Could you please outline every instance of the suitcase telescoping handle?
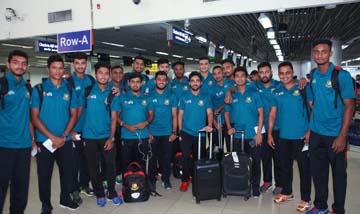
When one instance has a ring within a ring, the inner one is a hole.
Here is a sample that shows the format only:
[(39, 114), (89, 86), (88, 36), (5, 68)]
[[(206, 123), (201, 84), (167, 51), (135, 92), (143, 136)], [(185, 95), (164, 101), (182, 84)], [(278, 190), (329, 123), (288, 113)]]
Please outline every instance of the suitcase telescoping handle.
[[(201, 133), (203, 132), (208, 133), (204, 130), (199, 130), (198, 135), (198, 160), (201, 160), (201, 156), (200, 158), (201, 154)], [(209, 159), (212, 159), (212, 145), (213, 147), (212, 143), (213, 145), (212, 140), (212, 132), (210, 132), (210, 152), (209, 152), (210, 154)]]
[(223, 147), (223, 134), (221, 128), (221, 114), (219, 114), (218, 116), (217, 114), (217, 118), (218, 128), (217, 126), (218, 132), (218, 136), (219, 148), (222, 149)]
[(238, 130), (237, 132), (236, 130), (234, 134), (230, 136), (230, 152), (233, 152), (233, 140), (234, 136), (236, 133), (240, 133), (241, 135), (241, 149), (243, 153), (244, 151), (244, 137), (245, 131), (241, 130)]

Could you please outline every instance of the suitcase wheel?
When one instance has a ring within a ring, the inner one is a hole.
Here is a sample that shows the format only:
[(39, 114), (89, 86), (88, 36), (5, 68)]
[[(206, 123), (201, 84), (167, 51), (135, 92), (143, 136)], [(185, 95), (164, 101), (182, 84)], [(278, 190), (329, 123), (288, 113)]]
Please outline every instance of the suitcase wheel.
[(221, 201), (221, 195), (217, 200), (217, 201)]
[(196, 204), (199, 204), (200, 203), (200, 199), (196, 197), (195, 201), (196, 199)]
[(245, 196), (244, 199), (244, 201), (248, 201), (250, 197), (251, 196)]
[(227, 194), (223, 194), (223, 198), (226, 198), (227, 196)]

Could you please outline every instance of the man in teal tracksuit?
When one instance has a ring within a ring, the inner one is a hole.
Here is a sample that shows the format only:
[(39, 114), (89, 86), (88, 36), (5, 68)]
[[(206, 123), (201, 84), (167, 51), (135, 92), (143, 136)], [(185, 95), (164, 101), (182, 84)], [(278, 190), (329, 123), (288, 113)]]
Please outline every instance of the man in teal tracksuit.
[(138, 73), (131, 73), (127, 79), (130, 90), (126, 94), (120, 97), (120, 113), (118, 122), (122, 128), (122, 153), (123, 175), (126, 170), (129, 163), (135, 161), (141, 164), (144, 170), (146, 167), (146, 161), (149, 157), (148, 173), (148, 182), (153, 196), (157, 196), (156, 189), (156, 182), (155, 178), (156, 168), (156, 163), (155, 158), (152, 154), (151, 146), (149, 146), (149, 137), (148, 126), (152, 121), (154, 117), (154, 111), (153, 106), (148, 97), (146, 98), (142, 92), (142, 84), (143, 80), (141, 75)]
[(198, 65), (202, 79), (201, 93), (205, 93), (208, 97), (210, 93), (212, 89), (212, 88), (216, 83), (216, 82), (213, 76), (210, 72), (210, 65), (209, 58), (207, 57), (203, 57), (199, 58), (199, 63)]
[[(30, 129), (30, 101), (31, 95), (25, 84), (23, 76), (27, 71), (28, 65), (28, 55), (22, 51), (17, 50), (9, 52), (7, 66), (9, 70), (2, 79), (0, 87), (0, 131), (0, 167), (1, 171), (0, 176), (0, 213), (2, 213), (7, 190), (10, 183), (10, 205), (9, 214), (24, 213), (27, 203), (29, 185), (30, 165), (30, 153), (32, 143)], [(7, 81), (7, 88), (4, 82), (2, 81)], [(5, 95), (5, 90), (7, 91)]]
[[(72, 147), (71, 132), (76, 122), (77, 116), (78, 100), (76, 95), (69, 86), (67, 81), (62, 79), (64, 72), (64, 61), (60, 55), (51, 55), (47, 61), (47, 65), (50, 78), (35, 87), (32, 93), (31, 116), (33, 125), (36, 129), (36, 142), (39, 148), (37, 156), (37, 166), (39, 193), (40, 199), (42, 203), (42, 213), (52, 213), (52, 207), (50, 198), (51, 188), (51, 178), (55, 159), (59, 168), (61, 193), (60, 194), (60, 206), (72, 210), (76, 210), (79, 205), (70, 198), (72, 170), (73, 155), (72, 155)], [(52, 141), (52, 148), (57, 149), (52, 153), (42, 144), (49, 139)]]
[(150, 124), (150, 133), (153, 137), (152, 148), (157, 161), (158, 161), (161, 168), (162, 175), (161, 178), (163, 183), (162, 184), (165, 189), (171, 189), (172, 187), (170, 180), (170, 172), (172, 156), (173, 152), (172, 151), (173, 142), (177, 139), (177, 103), (175, 95), (171, 94), (169, 90), (166, 90), (167, 86), (167, 73), (164, 71), (158, 71), (155, 75), (154, 79), (155, 83), (156, 89), (149, 94), (149, 99), (152, 103), (154, 108), (154, 120)]
[(131, 90), (128, 84), (128, 79), (129, 81), (130, 74), (135, 73), (141, 75), (142, 79), (142, 83), (141, 92), (146, 94), (149, 92), (144, 90), (148, 89), (147, 88), (147, 83), (149, 79), (148, 76), (143, 73), (145, 66), (145, 58), (141, 56), (136, 56), (133, 61), (132, 66), (132, 71), (128, 73), (125, 73), (124, 79), (125, 89), (126, 91), (130, 91)]
[(106, 169), (106, 178), (108, 186), (108, 191), (106, 195), (107, 199), (111, 200), (116, 205), (120, 205), (123, 201), (118, 195), (115, 189), (115, 179), (116, 175), (115, 166), (115, 159), (116, 151), (114, 146), (116, 126), (119, 108), (118, 97), (112, 94), (112, 88), (109, 83), (110, 75), (110, 65), (104, 62), (99, 62), (95, 64), (95, 74), (97, 83), (93, 85), (91, 89), (86, 89), (84, 94), (81, 97), (85, 99), (83, 102), (84, 124), (83, 128), (84, 148), (88, 164), (89, 172), (94, 192), (97, 198), (97, 205), (102, 207), (105, 206), (106, 202), (104, 189), (102, 185), (102, 179), (99, 170), (99, 163), (102, 156)]
[[(310, 162), (308, 156), (308, 151), (302, 151), (305, 145), (304, 140), (308, 140), (309, 136), (308, 132), (309, 112), (306, 99), (306, 88), (305, 91), (300, 90), (299, 86), (293, 79), (294, 73), (292, 64), (289, 62), (283, 62), (278, 65), (278, 71), (279, 77), (282, 83), (279, 87), (272, 92), (271, 105), (271, 109), (269, 115), (268, 138), (267, 142), (271, 148), (276, 149), (280, 154), (279, 158), (280, 170), (279, 170), (282, 186), (282, 192), (273, 199), (277, 204), (295, 199), (292, 190), (293, 168), (293, 160), (296, 159), (298, 164), (300, 179), (300, 184), (301, 200), (296, 209), (301, 212), (307, 211), (310, 207), (311, 180), (310, 171)], [(280, 135), (280, 139), (275, 142), (272, 135), (275, 122), (277, 118)]]
[[(180, 133), (180, 147), (182, 152), (183, 158), (183, 167), (182, 182), (180, 187), (180, 191), (187, 191), (188, 187), (190, 183), (189, 180), (191, 175), (190, 171), (191, 161), (190, 155), (192, 154), (197, 161), (198, 151), (198, 134), (199, 130), (203, 129), (207, 132), (212, 132), (213, 120), (213, 114), (211, 102), (208, 95), (201, 91), (202, 83), (202, 78), (200, 72), (192, 72), (189, 76), (189, 83), (191, 90), (183, 94), (179, 101), (178, 106), (179, 111), (178, 114), (178, 125)], [(202, 133), (201, 142), (201, 156), (204, 157), (205, 151), (205, 133)]]
[[(248, 74), (245, 68), (241, 67), (236, 68), (234, 73), (235, 77), (236, 89), (232, 96), (232, 103), (225, 106), (225, 120), (229, 136), (230, 135), (234, 135), (234, 139), (233, 151), (241, 151), (241, 138), (240, 134), (234, 132), (242, 130), (245, 131), (244, 152), (248, 153), (252, 158), (252, 176), (251, 174), (252, 182), (253, 196), (258, 198), (260, 194), (259, 187), (261, 172), (260, 164), (261, 160), (260, 155), (260, 149), (262, 142), (262, 132), (264, 116), (263, 104), (259, 92), (247, 86), (246, 81)], [(255, 126), (258, 129), (255, 131)], [(251, 143), (255, 141), (254, 145)]]
[(184, 74), (185, 72), (184, 63), (179, 61), (178, 62), (174, 62), (172, 65), (174, 71), (175, 77), (171, 82), (171, 90), (172, 92), (176, 97), (178, 100), (181, 96), (181, 95), (189, 90), (189, 84), (188, 79)]
[[(345, 214), (345, 208), (344, 210), (347, 181), (346, 164), (347, 166), (346, 153), (347, 148), (346, 141), (346, 136), (352, 119), (354, 108), (354, 100), (355, 96), (353, 83), (349, 73), (341, 68), (337, 68), (330, 62), (332, 42), (329, 40), (316, 40), (313, 45), (313, 57), (318, 67), (312, 73), (312, 79), (310, 84), (312, 89), (312, 100), (313, 107), (312, 116), (310, 122), (310, 128), (311, 132), (309, 142), (309, 147), (311, 167), (311, 173), (314, 182), (315, 192), (314, 208), (306, 212), (308, 214), (325, 214), (329, 213), (327, 202), (328, 196), (329, 164), (332, 168), (334, 200), (332, 207), (333, 211), (337, 214)], [(331, 79), (333, 72), (338, 72), (337, 84), (339, 94), (336, 93), (336, 86)]]

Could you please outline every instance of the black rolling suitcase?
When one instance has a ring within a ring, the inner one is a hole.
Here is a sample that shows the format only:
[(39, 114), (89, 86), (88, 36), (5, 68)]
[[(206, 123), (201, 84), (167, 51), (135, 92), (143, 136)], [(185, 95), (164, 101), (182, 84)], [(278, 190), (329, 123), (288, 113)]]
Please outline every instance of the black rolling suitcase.
[[(194, 166), (194, 170), (192, 184), (192, 191), (197, 203), (200, 203), (201, 200), (205, 200), (216, 199), (220, 201), (222, 193), (221, 186), (221, 171), (220, 164), (218, 160), (212, 159), (212, 153), (210, 152), (210, 156), (209, 159), (201, 159), (200, 154), (201, 146), (201, 132), (199, 132), (198, 149), (198, 160), (195, 161)], [(210, 150), (212, 152), (212, 133), (210, 133)]]
[(244, 131), (236, 131), (236, 133), (241, 133), (242, 138), (241, 143), (242, 143), (241, 147), (242, 151), (240, 152), (233, 152), (233, 135), (231, 136), (230, 145), (230, 151), (232, 152), (225, 153), (221, 164), (222, 166), (222, 176), (223, 196), (231, 195), (244, 196), (244, 200), (248, 200), (251, 196), (251, 174), (252, 160), (250, 156), (244, 152)]

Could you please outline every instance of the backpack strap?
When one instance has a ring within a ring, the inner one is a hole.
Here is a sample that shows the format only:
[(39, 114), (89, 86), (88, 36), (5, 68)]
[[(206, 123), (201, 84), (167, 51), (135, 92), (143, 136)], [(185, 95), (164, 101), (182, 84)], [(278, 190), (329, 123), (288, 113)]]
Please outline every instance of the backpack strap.
[(39, 95), (40, 102), (39, 103), (39, 110), (40, 112), (43, 101), (43, 87), (42, 83), (35, 85), (35, 87)]
[(5, 97), (8, 92), (8, 82), (5, 76), (1, 77), (0, 78), (0, 95), (1, 107), (4, 111), (5, 107)]
[(338, 75), (339, 77), (339, 72), (340, 72), (342, 68), (339, 66), (334, 66), (334, 69), (331, 76), (331, 80), (332, 88), (334, 89), (335, 93), (334, 103), (334, 107), (337, 108), (337, 100), (339, 96), (341, 101), (344, 104), (340, 89), (339, 80)]
[[(309, 109), (307, 103), (307, 99), (306, 88), (302, 89), (300, 89), (300, 93), (302, 97), (303, 101), (303, 106), (306, 110), (308, 121), (310, 118), (310, 114)], [(304, 115), (304, 110), (303, 112), (303, 117)]]
[(91, 84), (94, 85), (96, 82), (94, 77), (88, 74), (85, 75), (91, 80)]
[(92, 90), (93, 86), (93, 84), (90, 85), (85, 88), (85, 97), (84, 108), (87, 108), (87, 98), (90, 94)]

